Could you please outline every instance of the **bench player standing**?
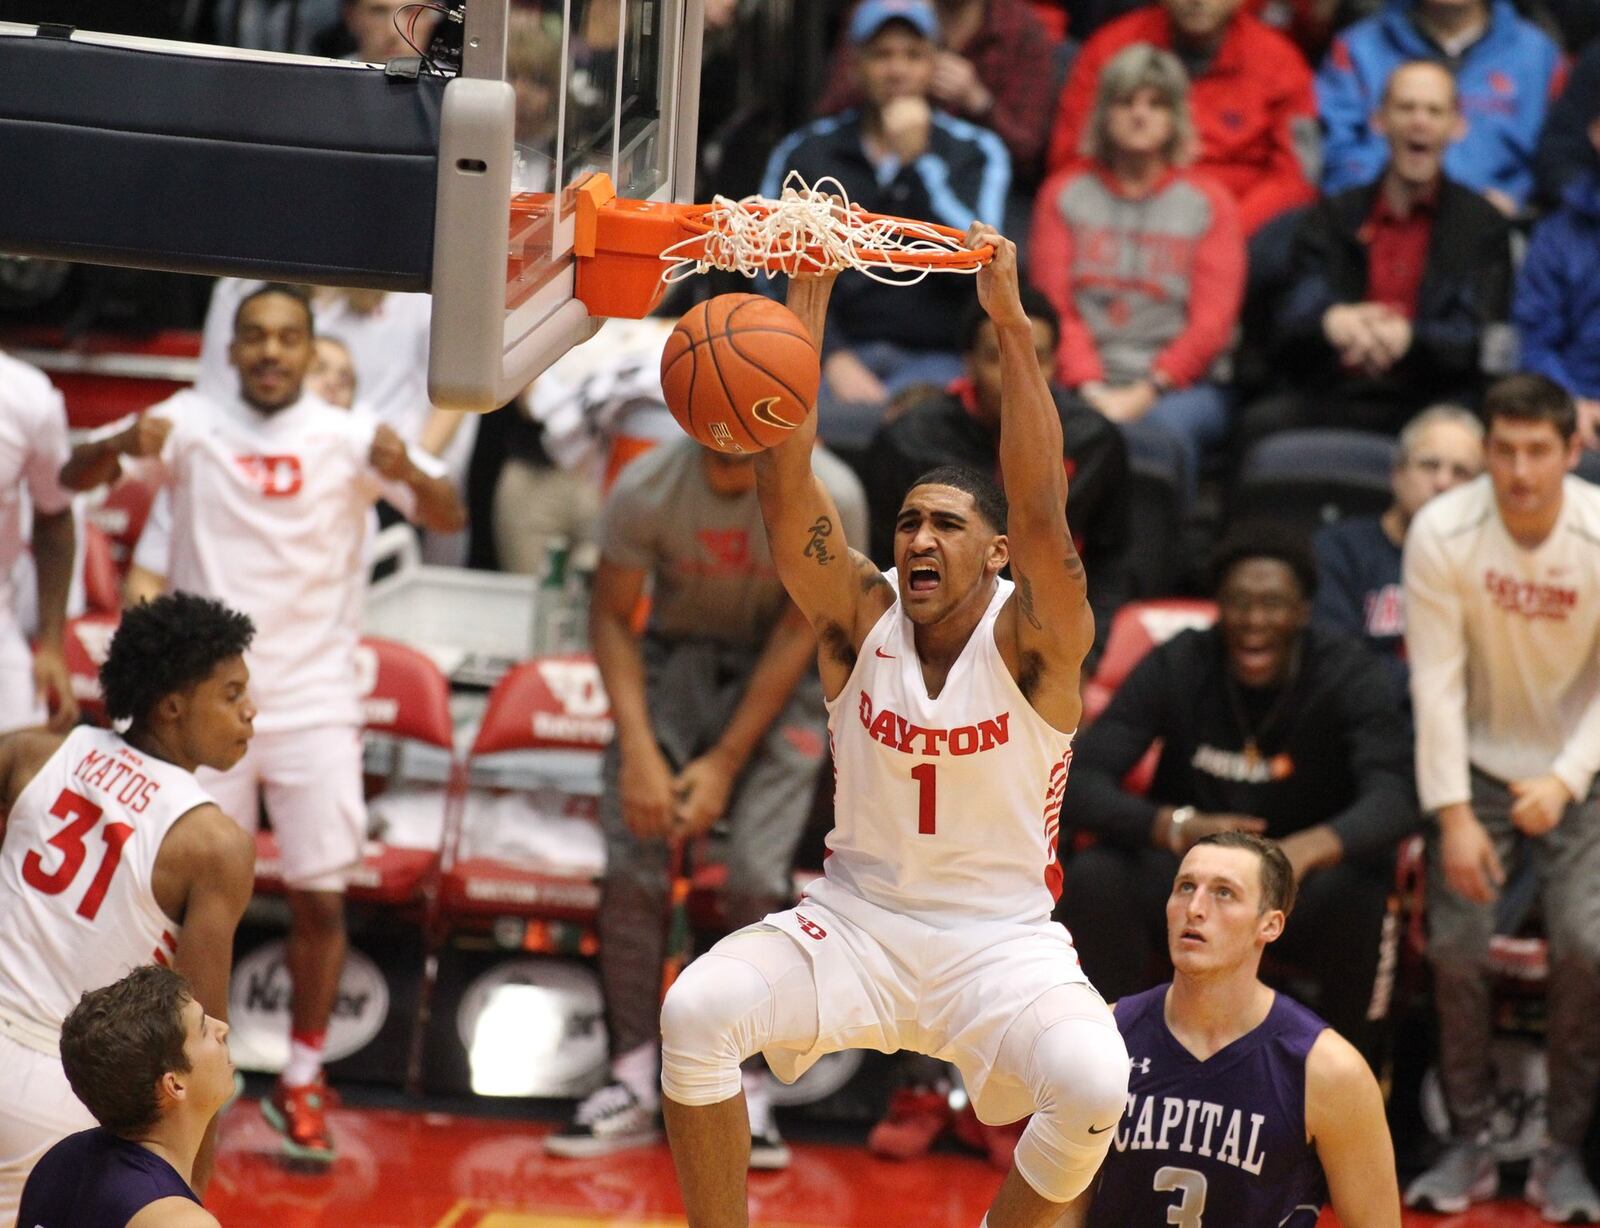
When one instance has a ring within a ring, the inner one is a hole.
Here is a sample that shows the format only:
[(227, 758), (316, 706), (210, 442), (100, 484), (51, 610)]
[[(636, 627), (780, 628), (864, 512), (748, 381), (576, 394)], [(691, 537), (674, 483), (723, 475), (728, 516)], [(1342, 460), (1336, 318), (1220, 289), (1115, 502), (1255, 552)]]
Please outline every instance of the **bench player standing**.
[[(1060, 882), (1054, 840), (1080, 706), (1078, 674), (1094, 635), (1084, 573), (1068, 530), (1060, 421), (1034, 351), (1032, 328), (1020, 302), (1015, 246), (990, 228), (975, 225), (967, 241), (995, 247), (976, 287), (1000, 341), (1003, 387), (999, 456), (1007, 493), (981, 474), (936, 470), (908, 491), (895, 524), (896, 576), (886, 576), (843, 540), (837, 508), (811, 470), (816, 414), (757, 460), (758, 492), (775, 563), (790, 595), (816, 630), (837, 772), (835, 824), (825, 871), (798, 907), (727, 937), (685, 972), (663, 1004), (663, 1087), (666, 1124), (691, 1228), (734, 1228), (747, 1224), (746, 1169), (750, 1141), (738, 1062), (761, 1050), (778, 1076), (792, 1081), (825, 1052), (847, 1048), (912, 1049), (956, 1063), (981, 1119), (997, 1124), (1034, 1114), (986, 1220), (988, 1228), (1041, 1228), (1091, 1182), (1127, 1097), (1128, 1058), (1110, 1011), (1084, 978), (1066, 930), (1048, 920)], [(819, 342), (832, 278), (793, 281), (788, 300)], [(998, 577), (1009, 561), (1016, 583)]]
[(429, 529), (454, 533), (465, 523), (461, 507), (438, 462), (404, 445), (392, 429), (329, 405), (302, 389), (314, 352), (311, 313), (304, 299), (283, 287), (269, 286), (244, 297), (236, 313), (231, 358), (240, 375), (237, 398), (182, 391), (131, 422), (108, 426), (77, 447), (62, 474), (64, 484), (82, 490), (112, 479), (126, 456), (172, 492), (169, 588), (214, 597), (248, 613), (259, 629), (250, 657), (259, 716), (251, 752), (228, 774), (202, 779), (229, 815), (253, 832), (263, 787), (280, 848), (291, 913), (287, 958), (293, 991), (291, 1057), (263, 1112), (286, 1136), (285, 1148), (297, 1159), (332, 1161), (321, 1058), (346, 947), (343, 897), (349, 873), (361, 860), (366, 824), (361, 772), (360, 685), (355, 666), (367, 572), (362, 559), (370, 505), (381, 497)]
[(1149, 1228), (1172, 1224), (1276, 1225), (1280, 1228), (1313, 1228), (1330, 1200), (1343, 1228), (1400, 1228), (1400, 1204), (1394, 1157), (1381, 1091), (1366, 1061), (1354, 1047), (1313, 1013), (1263, 984), (1257, 977), (1264, 948), (1279, 936), (1294, 903), (1295, 879), (1288, 859), (1276, 843), (1248, 833), (1228, 832), (1204, 837), (1184, 856), (1166, 906), (1168, 943), (1175, 974), (1171, 982), (1121, 1000), (1113, 1008), (1131, 1057), (1130, 1097), (1096, 1184), (1075, 1201), (1058, 1228)]
[[(209, 600), (175, 594), (127, 611), (100, 672), (109, 717), (131, 722), (125, 734), (82, 726), (64, 737), (35, 729), (0, 737), (0, 803), (10, 810), (0, 857), (0, 1228), (13, 1224), (24, 1180), (39, 1157), (60, 1138), (95, 1124), (66, 1081), (58, 1050), (61, 1024), (86, 990), (99, 988), (152, 961), (171, 965), (186, 977), (207, 1014), (226, 1019), (234, 930), (253, 889), (254, 845), (191, 775), (201, 765), (224, 771), (245, 756), (254, 717), (243, 654), (254, 631), (249, 619)], [(207, 1144), (195, 1166), (194, 1186), (203, 1192), (213, 1150)]]

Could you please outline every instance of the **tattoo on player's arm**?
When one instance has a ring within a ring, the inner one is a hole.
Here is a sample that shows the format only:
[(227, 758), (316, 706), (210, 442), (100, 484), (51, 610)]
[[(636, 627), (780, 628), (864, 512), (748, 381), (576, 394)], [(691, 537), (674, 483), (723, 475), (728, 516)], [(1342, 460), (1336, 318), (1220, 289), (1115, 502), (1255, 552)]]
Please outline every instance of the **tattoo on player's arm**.
[(819, 566), (826, 566), (835, 560), (836, 556), (828, 547), (827, 540), (833, 533), (834, 527), (830, 518), (825, 515), (816, 519), (809, 529), (809, 540), (804, 552), (805, 556), (816, 560)]
[(1063, 565), (1067, 575), (1075, 580), (1084, 578), (1084, 567), (1080, 557), (1074, 549), (1064, 560)]
[(1035, 613), (1033, 596), (1030, 581), (1022, 574), (1013, 568), (1016, 584), (1020, 611), (1032, 627), (1036, 630), (1042, 629), (1042, 624)]

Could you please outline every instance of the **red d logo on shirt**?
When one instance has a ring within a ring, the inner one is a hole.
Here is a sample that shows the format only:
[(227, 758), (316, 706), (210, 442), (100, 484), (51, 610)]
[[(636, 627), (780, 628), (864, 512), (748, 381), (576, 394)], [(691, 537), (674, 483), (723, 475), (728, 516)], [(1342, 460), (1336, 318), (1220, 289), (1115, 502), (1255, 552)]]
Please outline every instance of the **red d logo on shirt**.
[(266, 497), (289, 497), (298, 493), (302, 486), (302, 468), (299, 456), (240, 455), (235, 457), (236, 464), (247, 481), (251, 482)]

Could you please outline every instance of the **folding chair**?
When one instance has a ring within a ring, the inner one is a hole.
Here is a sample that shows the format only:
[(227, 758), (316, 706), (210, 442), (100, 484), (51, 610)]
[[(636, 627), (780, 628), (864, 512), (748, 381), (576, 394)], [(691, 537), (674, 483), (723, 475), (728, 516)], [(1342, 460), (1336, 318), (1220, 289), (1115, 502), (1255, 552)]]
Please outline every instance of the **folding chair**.
[(1395, 446), (1393, 438), (1372, 432), (1325, 429), (1287, 431), (1267, 437), (1252, 447), (1243, 464), (1231, 511), (1231, 519), (1268, 518), (1310, 530), (1350, 516), (1380, 514), (1392, 500), (1390, 481)]

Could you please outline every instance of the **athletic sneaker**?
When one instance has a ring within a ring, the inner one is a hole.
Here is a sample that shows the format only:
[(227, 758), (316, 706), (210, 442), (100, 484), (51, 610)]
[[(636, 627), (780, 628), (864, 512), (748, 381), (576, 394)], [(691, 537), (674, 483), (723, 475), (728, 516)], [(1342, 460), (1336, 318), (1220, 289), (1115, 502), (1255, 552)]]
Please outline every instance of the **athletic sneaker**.
[(1450, 1144), (1436, 1163), (1412, 1182), (1405, 1191), (1404, 1201), (1407, 1206), (1443, 1214), (1453, 1214), (1465, 1211), (1471, 1203), (1485, 1201), (1496, 1196), (1499, 1179), (1498, 1163), (1490, 1146), (1475, 1142), (1455, 1142)]
[(927, 1154), (933, 1144), (953, 1122), (947, 1094), (931, 1087), (907, 1087), (895, 1091), (891, 1097), (886, 1115), (873, 1128), (868, 1137), (867, 1144), (869, 1152), (883, 1158), (902, 1160), (917, 1158)]
[(1600, 1196), (1586, 1174), (1581, 1156), (1575, 1148), (1551, 1146), (1542, 1151), (1532, 1162), (1524, 1190), (1524, 1200), (1540, 1209), (1543, 1220), (1553, 1223), (1600, 1223)]
[(599, 1089), (578, 1105), (572, 1121), (563, 1131), (544, 1139), (544, 1149), (551, 1154), (567, 1158), (589, 1158), (627, 1149), (655, 1145), (663, 1136), (658, 1113), (645, 1108), (626, 1084), (614, 1082)]
[(759, 1108), (752, 1106), (750, 1114), (751, 1146), (749, 1166), (752, 1170), (767, 1171), (787, 1170), (792, 1160), (791, 1150), (782, 1138), (768, 1108)]
[(336, 1096), (326, 1085), (324, 1077), (320, 1072), (313, 1082), (302, 1086), (288, 1087), (279, 1080), (270, 1096), (261, 1102), (261, 1111), (268, 1124), (284, 1135), (284, 1151), (292, 1159), (327, 1164), (335, 1159), (335, 1150), (326, 1122), (326, 1110), (336, 1102)]

